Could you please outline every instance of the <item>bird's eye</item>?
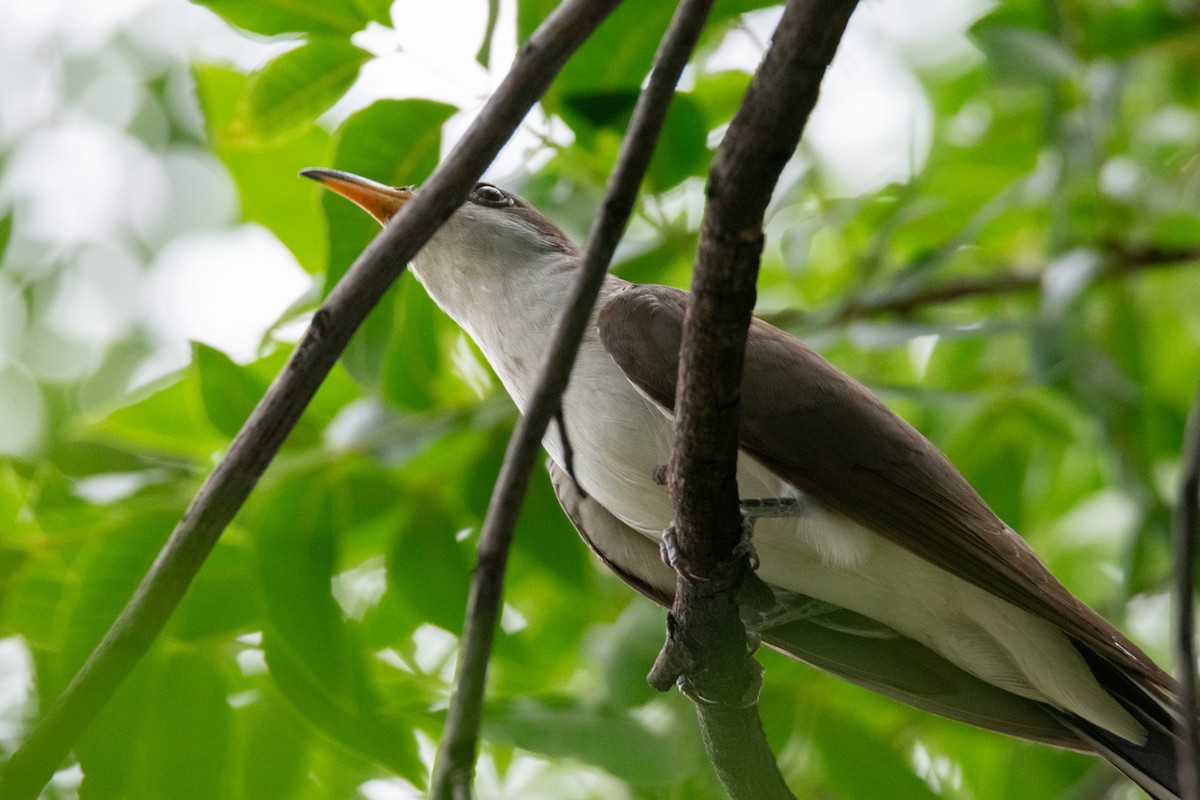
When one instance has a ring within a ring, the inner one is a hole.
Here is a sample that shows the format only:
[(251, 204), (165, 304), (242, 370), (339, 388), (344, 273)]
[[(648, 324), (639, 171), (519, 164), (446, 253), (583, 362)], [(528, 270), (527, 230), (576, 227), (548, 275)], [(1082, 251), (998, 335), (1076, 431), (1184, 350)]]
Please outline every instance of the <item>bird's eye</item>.
[(471, 194), (471, 200), (476, 203), (481, 205), (495, 207), (507, 206), (512, 204), (512, 200), (510, 196), (502, 190), (497, 187), (490, 184), (481, 182), (476, 185)]

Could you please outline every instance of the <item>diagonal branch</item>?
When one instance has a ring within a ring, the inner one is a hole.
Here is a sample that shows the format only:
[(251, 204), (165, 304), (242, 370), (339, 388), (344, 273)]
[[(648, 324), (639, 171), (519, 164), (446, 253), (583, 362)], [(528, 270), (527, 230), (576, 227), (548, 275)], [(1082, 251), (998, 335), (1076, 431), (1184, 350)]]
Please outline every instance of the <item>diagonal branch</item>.
[(0, 798), (16, 800), (34, 799), (81, 735), (149, 647), (178, 604), (217, 539), (244, 502), (360, 323), (433, 232), (450, 216), (567, 60), (620, 0), (570, 0), (562, 5), (531, 35), (505, 79), (461, 141), (424, 187), (362, 254), (344, 278), (334, 287), (289, 361), (233, 441), (226, 456), (207, 479), (118, 619), (0, 776)]
[(1197, 773), (1197, 766), (1200, 761), (1200, 737), (1196, 713), (1197, 705), (1195, 628), (1196, 624), (1194, 595), (1197, 552), (1197, 525), (1200, 520), (1200, 387), (1198, 387), (1186, 428), (1183, 445), (1183, 472), (1180, 489), (1179, 504), (1174, 520), (1173, 541), (1174, 589), (1173, 652), (1180, 689), (1180, 706), (1184, 711), (1177, 718), (1178, 733), (1177, 752), (1178, 776), (1182, 800), (1200, 800), (1200, 777)]
[(746, 338), (754, 302), (764, 214), (782, 168), (793, 153), (818, 96), (819, 86), (855, 6), (855, 0), (790, 0), (769, 48), (715, 157), (707, 188), (708, 197), (681, 351), (675, 413), (676, 437), (669, 473), (679, 548), (687, 569), (680, 569), (667, 641), (650, 676), (653, 684), (662, 689), (682, 678), (708, 701), (696, 704), (710, 754), (731, 797), (791, 798), (763, 734), (756, 707), (759, 669), (746, 653), (746, 638), (734, 595), (746, 567), (746, 558), (732, 558), (741, 535), (736, 474), (739, 433), (738, 408)]
[(501, 607), (504, 573), (517, 516), (548, 424), (560, 408), (559, 404), (608, 267), (631, 214), (678, 80), (697, 42), (714, 0), (684, 0), (677, 9), (657, 54), (647, 88), (640, 94), (598, 217), (590, 233), (578, 275), (567, 306), (559, 320), (535, 390), (510, 441), (480, 537), (478, 561), (473, 578), (455, 688), (434, 769), (431, 796), (436, 800), (469, 798), (481, 720), (486, 671)]

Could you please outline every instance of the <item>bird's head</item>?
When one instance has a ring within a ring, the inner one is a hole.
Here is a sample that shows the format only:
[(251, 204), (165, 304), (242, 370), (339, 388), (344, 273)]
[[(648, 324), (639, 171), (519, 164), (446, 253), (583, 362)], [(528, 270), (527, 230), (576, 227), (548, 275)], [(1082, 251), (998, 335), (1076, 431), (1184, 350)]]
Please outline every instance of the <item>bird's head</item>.
[[(434, 297), (453, 316), (470, 315), (470, 307), (490, 296), (494, 299), (499, 284), (511, 284), (515, 278), (528, 278), (536, 282), (570, 270), (578, 261), (578, 250), (562, 231), (524, 199), (489, 183), (482, 182), (475, 184), (466, 201), (434, 235), (413, 261), (414, 272)], [(324, 169), (305, 169), (301, 174), (318, 182), (360, 206), (384, 225), (418, 192), (416, 187), (392, 187), (346, 172)]]

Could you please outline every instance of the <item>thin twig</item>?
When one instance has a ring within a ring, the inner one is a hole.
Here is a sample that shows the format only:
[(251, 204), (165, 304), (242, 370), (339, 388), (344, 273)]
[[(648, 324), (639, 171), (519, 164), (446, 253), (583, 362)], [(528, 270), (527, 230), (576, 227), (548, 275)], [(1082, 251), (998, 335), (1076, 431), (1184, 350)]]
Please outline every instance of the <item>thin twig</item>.
[[(854, 320), (887, 315), (909, 316), (921, 308), (977, 297), (1010, 295), (1036, 290), (1044, 285), (1047, 275), (1046, 270), (1013, 270), (995, 274), (965, 277), (913, 286), (903, 285), (872, 293), (866, 292), (846, 300), (831, 310), (812, 313), (786, 311), (764, 318), (778, 326), (813, 328), (837, 326)], [(1105, 262), (1093, 277), (1094, 282), (1107, 281), (1158, 269), (1183, 266), (1200, 261), (1200, 249), (1139, 248), (1113, 245), (1103, 252)]]
[(535, 390), (511, 438), (482, 529), (457, 670), (456, 685), (448, 712), (434, 769), (430, 795), (436, 800), (469, 799), (481, 721), (486, 672), (501, 606), (504, 574), (516, 520), (546, 429), (557, 410), (609, 264), (630, 217), (678, 80), (697, 42), (714, 0), (684, 0), (677, 10), (659, 48), (647, 87), (640, 95), (597, 218), (590, 233), (568, 305), (559, 319)]
[(707, 188), (708, 196), (680, 357), (675, 413), (676, 437), (669, 472), (678, 544), (686, 569), (679, 569), (667, 640), (649, 679), (660, 689), (682, 679), (711, 702), (697, 703), (698, 715), (713, 762), (731, 798), (791, 798), (763, 734), (755, 703), (759, 670), (746, 653), (746, 637), (733, 593), (746, 566), (731, 559), (742, 532), (735, 472), (739, 441), (738, 408), (746, 338), (754, 300), (765, 210), (783, 167), (792, 155), (817, 98), (819, 86), (855, 6), (855, 0), (791, 0), (713, 162)]
[(286, 365), (233, 441), (225, 457), (205, 482), (126, 607), (27, 741), (13, 756), (0, 778), (0, 799), (23, 800), (35, 798), (80, 736), (149, 647), (177, 605), (217, 539), (243, 503), (364, 317), (442, 222), (451, 215), (568, 58), (608, 14), (619, 0), (570, 0), (559, 7), (531, 36), (509, 73), (455, 149), (424, 186), (363, 253), (314, 316), (312, 324)]
[(1199, 386), (1189, 416), (1183, 443), (1183, 472), (1173, 534), (1174, 596), (1173, 652), (1180, 689), (1180, 702), (1183, 712), (1178, 719), (1177, 770), (1182, 800), (1198, 800), (1200, 796), (1200, 778), (1197, 773), (1197, 765), (1200, 760), (1200, 736), (1197, 729), (1197, 708), (1194, 587), (1197, 550), (1197, 524), (1200, 519), (1200, 388)]

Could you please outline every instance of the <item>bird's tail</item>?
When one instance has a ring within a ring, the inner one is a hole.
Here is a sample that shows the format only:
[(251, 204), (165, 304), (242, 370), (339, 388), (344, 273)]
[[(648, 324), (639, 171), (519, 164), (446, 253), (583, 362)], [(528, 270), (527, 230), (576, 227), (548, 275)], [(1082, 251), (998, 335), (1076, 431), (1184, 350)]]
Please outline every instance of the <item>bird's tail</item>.
[(1100, 755), (1107, 759), (1155, 800), (1181, 800), (1176, 753), (1176, 737), (1172, 731), (1158, 723), (1147, 724), (1148, 739), (1141, 744), (1130, 742), (1087, 721), (1069, 714), (1061, 714), (1061, 721), (1067, 727), (1072, 729)]
[(1061, 711), (1056, 713), (1063, 725), (1074, 731), (1099, 754), (1106, 758), (1155, 800), (1178, 800), (1181, 796), (1178, 756), (1179, 750), (1176, 717), (1181, 711), (1176, 707), (1173, 699), (1141, 685), (1127, 675), (1081, 648), (1095, 675), (1116, 700), (1134, 716), (1148, 734), (1144, 742), (1132, 742), (1078, 717)]

